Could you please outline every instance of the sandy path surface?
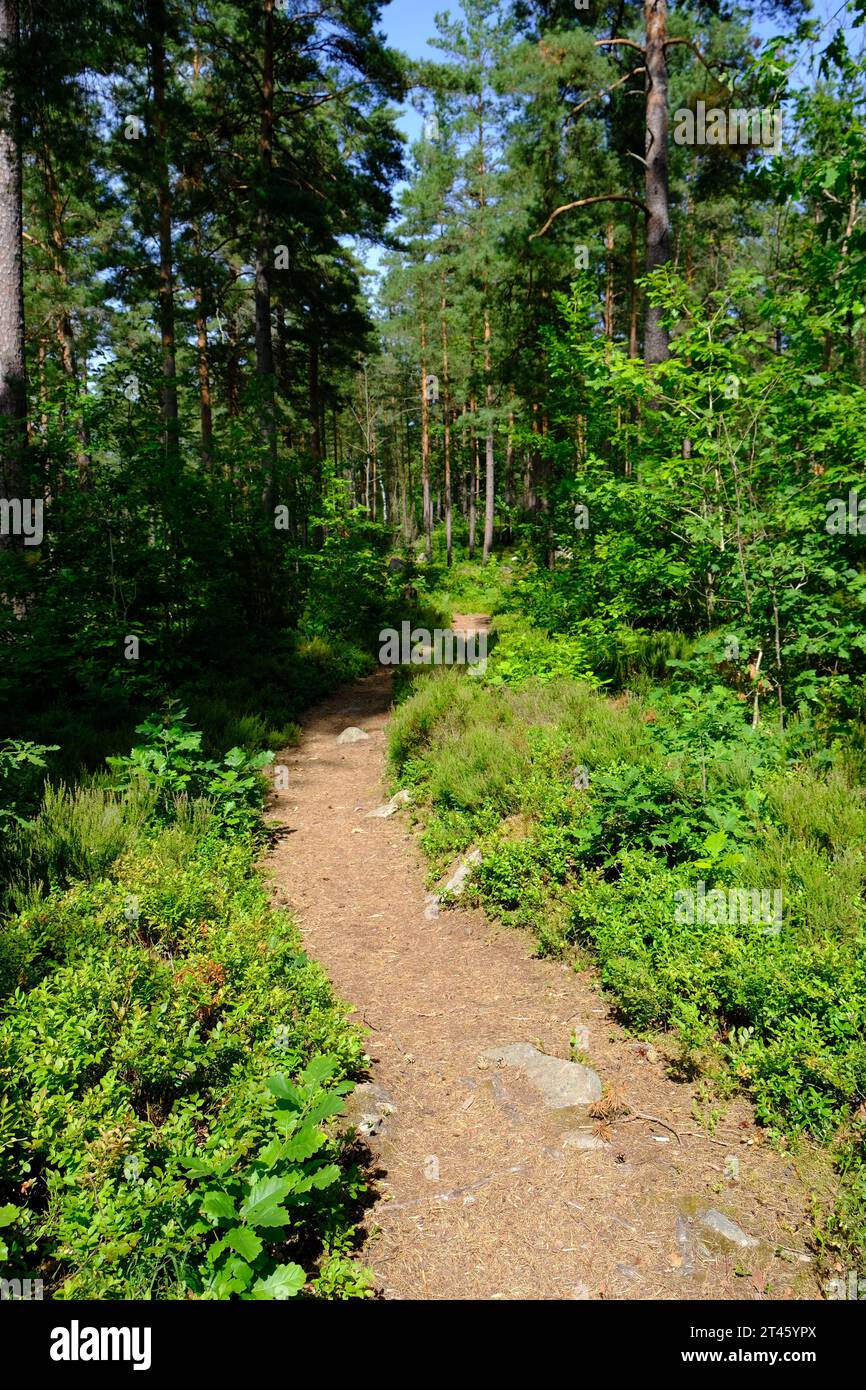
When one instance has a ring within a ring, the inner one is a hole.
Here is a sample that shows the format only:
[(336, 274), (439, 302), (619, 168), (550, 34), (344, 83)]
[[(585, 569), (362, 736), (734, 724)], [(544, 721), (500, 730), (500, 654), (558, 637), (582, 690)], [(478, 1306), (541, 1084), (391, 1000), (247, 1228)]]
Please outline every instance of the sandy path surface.
[[(663, 1059), (630, 1039), (612, 1019), (590, 971), (580, 976), (562, 962), (534, 959), (529, 936), (491, 923), (480, 911), (450, 908), (433, 921), (425, 917), (425, 869), (404, 809), (386, 820), (367, 817), (386, 800), (385, 735), (391, 697), (388, 673), (381, 671), (318, 705), (305, 720), (302, 743), (277, 759), (289, 768), (289, 787), (275, 795), (271, 816), (290, 828), (269, 859), (275, 895), (297, 915), (309, 953), (321, 962), (368, 1030), (375, 1093), (362, 1090), (362, 1109), (380, 1111), (383, 1092), (391, 1109), (369, 1139), (379, 1199), (366, 1216), (369, 1235), (363, 1255), (386, 1298), (545, 1299), (820, 1298), (804, 1235), (810, 1229), (806, 1198), (791, 1159), (768, 1149), (745, 1104), (730, 1105), (711, 1138), (694, 1115), (695, 1086), (669, 1079)], [(485, 1050), (522, 1042), (568, 1060), (572, 1030), (578, 1030), (582, 1058), (631, 1108), (666, 1124), (630, 1116), (599, 1125), (584, 1108), (551, 1109), (521, 1073), (483, 1059)], [(760, 1243), (744, 1249), (704, 1229), (707, 1209), (717, 1209)], [(360, 726), (370, 738), (341, 746), (336, 737), (349, 726)]]

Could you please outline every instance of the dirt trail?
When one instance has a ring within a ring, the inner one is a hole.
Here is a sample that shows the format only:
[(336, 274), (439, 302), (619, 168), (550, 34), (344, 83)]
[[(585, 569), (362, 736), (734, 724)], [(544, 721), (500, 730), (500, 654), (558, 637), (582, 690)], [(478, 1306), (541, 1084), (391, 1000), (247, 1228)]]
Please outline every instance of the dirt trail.
[[(289, 790), (276, 794), (271, 815), (291, 828), (271, 856), (275, 895), (296, 913), (310, 954), (321, 962), (369, 1032), (372, 1078), (394, 1108), (370, 1139), (381, 1198), (370, 1210), (365, 1258), (386, 1298), (812, 1299), (821, 1296), (801, 1233), (810, 1230), (805, 1197), (792, 1163), (764, 1146), (745, 1106), (730, 1106), (711, 1139), (692, 1115), (695, 1087), (668, 1079), (663, 1060), (630, 1041), (610, 1016), (589, 972), (581, 977), (561, 962), (534, 959), (529, 936), (491, 924), (480, 911), (450, 908), (433, 921), (425, 917), (425, 869), (404, 809), (389, 819), (367, 818), (385, 800), (384, 757), (391, 679), (379, 671), (317, 706), (306, 718), (302, 743), (279, 758), (289, 769)], [(585, 1109), (551, 1110), (519, 1072), (482, 1059), (484, 1050), (520, 1042), (565, 1059), (576, 1028), (583, 1058), (634, 1110), (664, 1121), (616, 1120), (598, 1135)], [(761, 1243), (745, 1250), (703, 1229), (702, 1215), (715, 1207)], [(360, 726), (370, 738), (341, 746), (336, 737), (349, 726)], [(470, 616), (453, 625), (482, 626)]]

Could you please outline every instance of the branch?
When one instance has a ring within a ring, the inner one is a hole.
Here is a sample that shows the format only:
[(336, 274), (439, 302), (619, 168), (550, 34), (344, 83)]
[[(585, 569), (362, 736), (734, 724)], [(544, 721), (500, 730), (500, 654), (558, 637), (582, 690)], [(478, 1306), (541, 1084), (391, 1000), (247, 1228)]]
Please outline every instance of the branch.
[(646, 56), (646, 49), (642, 46), (634, 41), (628, 39), (612, 37), (608, 39), (594, 41), (594, 46), (624, 45), (635, 49)]
[(557, 217), (570, 210), (579, 207), (607, 201), (625, 202), (637, 207), (649, 216), (651, 211), (643, 201), (631, 195), (619, 194), (599, 195), (577, 200), (557, 208), (550, 216), (545, 224), (540, 230), (529, 237), (530, 240), (543, 236)]
[(26, 230), (22, 230), (22, 238), (37, 247), (47, 255), (50, 259), (54, 259), (53, 251), (43, 242), (30, 234)]
[(617, 88), (637, 74), (646, 71), (646, 67), (642, 65), (637, 67), (627, 74), (619, 79), (608, 88), (601, 91), (587, 98), (572, 109), (569, 120), (573, 119), (578, 113), (593, 101), (611, 93)]
[(711, 71), (713, 67), (719, 67), (732, 66), (732, 64), (724, 60), (710, 60), (705, 57), (694, 41), (684, 38), (679, 37), (675, 38), (669, 38), (663, 41), (663, 47), (675, 45), (684, 45), (690, 48), (707, 69)]

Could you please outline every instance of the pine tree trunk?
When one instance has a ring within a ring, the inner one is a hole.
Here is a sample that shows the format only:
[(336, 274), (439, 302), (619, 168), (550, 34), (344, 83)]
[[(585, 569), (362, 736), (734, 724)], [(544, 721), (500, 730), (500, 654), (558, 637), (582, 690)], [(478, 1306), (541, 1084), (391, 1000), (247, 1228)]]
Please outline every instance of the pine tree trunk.
[(159, 317), (161, 338), (163, 383), (162, 406), (165, 451), (170, 454), (178, 448), (178, 398), (177, 394), (172, 235), (172, 206), (168, 152), (166, 105), (166, 58), (165, 47), (166, 17), (164, 0), (150, 0), (149, 11), (151, 74), (153, 84), (158, 177), (157, 193), (159, 249)]
[[(197, 348), (197, 363), (199, 390), (202, 461), (206, 468), (210, 466), (213, 429), (212, 424), (212, 407), (208, 350), (207, 321), (204, 306), (204, 292), (199, 272), (194, 290), (196, 340)], [(200, 224), (196, 223), (194, 227), (194, 245), (197, 264), (201, 266), (202, 248)]]
[(638, 341), (637, 248), (637, 239), (638, 235), (637, 218), (633, 214), (631, 229), (630, 256), (629, 307), (629, 358), (637, 358), (639, 354)]
[(259, 173), (260, 181), (255, 268), (255, 337), (256, 369), (261, 401), (260, 420), (264, 444), (262, 459), (262, 506), (266, 516), (273, 514), (276, 459), (276, 414), (273, 343), (271, 317), (271, 279), (272, 247), (270, 199), (273, 156), (274, 87), (274, 0), (263, 0), (262, 81), (260, 93), (259, 130)]
[[(479, 482), (479, 451), (477, 435), (473, 426), (471, 438), (472, 458), (472, 464), (469, 483), (468, 509), (469, 515), (468, 555), (470, 560), (474, 559), (476, 540), (477, 514), (477, 501)], [(470, 411), (474, 417), (477, 407), (477, 401), (473, 396), (470, 401)]]
[[(485, 466), (485, 513), (482, 563), (486, 564), (493, 545), (495, 493), (495, 467), (493, 426), (489, 419), (486, 437)], [(491, 355), (490, 351), (491, 333), (489, 311), (485, 309), (484, 328), (486, 391), (486, 404), (489, 413), (493, 408), (493, 386), (491, 378)]]
[[(26, 392), (22, 239), (22, 202), (21, 161), (18, 114), (13, 93), (0, 91), (0, 430), (5, 436), (0, 454), (0, 497), (22, 497), (26, 491), (25, 468), (27, 401)], [(0, 0), (0, 52), (14, 59), (19, 39), (19, 17), (17, 0)], [(17, 538), (0, 535), (0, 545), (17, 545)]]
[(448, 337), (446, 316), (447, 302), (444, 292), (441, 301), (441, 322), (443, 365), (444, 456), (445, 527), (446, 531), (446, 567), (452, 566), (452, 516), (451, 461), (451, 429)]
[(420, 327), (421, 363), (421, 438), (422, 464), (422, 502), (425, 543), (425, 553), (428, 561), (432, 560), (432, 518), (430, 474), (429, 407), (427, 397), (427, 329), (425, 320), (422, 316)]
[[(669, 214), (667, 72), (665, 44), (667, 37), (667, 0), (645, 0), (646, 38), (646, 201), (649, 212), (647, 220), (646, 271), (650, 272), (667, 263), (671, 254), (671, 234)], [(669, 355), (669, 336), (661, 321), (661, 309), (647, 304), (644, 345), (644, 356), (647, 366), (666, 360)]]
[(606, 254), (604, 309), (604, 333), (607, 340), (612, 341), (614, 334), (614, 272), (613, 255), (615, 243), (614, 234), (615, 230), (613, 222), (606, 225), (605, 242)]

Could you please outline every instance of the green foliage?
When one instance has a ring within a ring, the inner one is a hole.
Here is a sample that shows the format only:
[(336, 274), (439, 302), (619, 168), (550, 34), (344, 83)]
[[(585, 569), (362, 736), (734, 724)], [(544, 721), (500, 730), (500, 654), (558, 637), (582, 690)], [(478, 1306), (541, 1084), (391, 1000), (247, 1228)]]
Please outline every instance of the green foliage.
[(320, 1123), (343, 1111), (341, 1097), (352, 1085), (342, 1082), (329, 1092), (322, 1087), (341, 1067), (337, 1056), (319, 1056), (305, 1067), (295, 1083), (281, 1073), (267, 1078), (267, 1088), (276, 1099), (273, 1137), (239, 1165), (236, 1153), (223, 1158), (227, 1136), (209, 1140), (197, 1154), (181, 1160), (195, 1185), (195, 1198), (204, 1221), (192, 1228), (192, 1234), (203, 1236), (212, 1231), (217, 1238), (211, 1242), (191, 1284), (199, 1296), (212, 1299), (287, 1299), (301, 1292), (308, 1276), (298, 1263), (281, 1263), (279, 1252), (293, 1233), (310, 1225), (319, 1194), (332, 1192), (344, 1180), (340, 1166), (328, 1160), (328, 1138)]
[(143, 738), (126, 757), (110, 757), (108, 761), (117, 778), (118, 790), (125, 791), (139, 782), (154, 789), (159, 811), (169, 816), (178, 797), (205, 798), (212, 800), (219, 823), (235, 830), (250, 829), (255, 823), (262, 796), (260, 769), (274, 761), (272, 752), (247, 753), (240, 747), (231, 748), (220, 763), (205, 758), (202, 752), (202, 733), (190, 728), (186, 721), (187, 710), (167, 712), (162, 718), (152, 717), (137, 726), (136, 732)]
[(27, 824), (23, 812), (32, 799), (34, 786), (39, 784), (34, 775), (43, 772), (47, 767), (44, 754), (57, 751), (57, 745), (41, 745), (21, 740), (6, 740), (0, 747), (0, 833), (7, 833), (13, 826)]
[[(43, 1270), (54, 1298), (183, 1297), (187, 1286), (208, 1297), (242, 1290), (244, 1276), (231, 1263), (246, 1256), (255, 1275), (256, 1297), (277, 1297), (315, 1277), (316, 1263), (350, 1239), (356, 1178), (339, 1164), (339, 1142), (320, 1131), (365, 1055), (320, 969), (305, 957), (293, 924), (269, 908), (266, 891), (253, 872), (253, 847), (244, 837), (223, 841), (215, 814), (208, 810), (147, 834), (99, 880), (53, 893), (40, 907), (7, 923), (0, 933), (0, 969), (5, 995), (0, 1022), (0, 1204), (15, 1207), (14, 1223), (5, 1231), (13, 1269)], [(196, 1154), (205, 1166), (227, 1163), (219, 1181), (239, 1197), (237, 1226), (244, 1232), (214, 1253), (214, 1221), (201, 1223), (204, 1169), (192, 1174)], [(277, 1181), (291, 1215), (279, 1231), (274, 1223), (254, 1255), (251, 1240), (261, 1228), (261, 1209), (250, 1206), (250, 1183)], [(275, 1106), (264, 1085), (278, 1070), (283, 1099)], [(286, 1078), (300, 1075), (297, 1091)]]
[[(862, 1101), (866, 1027), (866, 792), (850, 780), (844, 759), (804, 758), (810, 728), (794, 724), (786, 737), (763, 725), (753, 730), (735, 693), (712, 678), (694, 683), (700, 664), (667, 686), (612, 703), (581, 684), (528, 678), (514, 688), (447, 674), (423, 680), (396, 713), (392, 726), (391, 759), (427, 803), (423, 842), (438, 872), (471, 842), (481, 847), (482, 861), (467, 891), (501, 919), (535, 931), (541, 951), (591, 950), (623, 1021), (639, 1032), (667, 1029), (679, 1040), (684, 1068), (711, 1067), (726, 1085), (748, 1090), (764, 1123), (788, 1134), (805, 1131), (833, 1146), (846, 1170), (857, 1171), (851, 1135)], [(756, 920), (679, 920), (677, 891), (695, 889), (699, 878), (709, 888), (780, 891), (784, 918), (778, 934)], [(866, 1221), (853, 1205), (858, 1181), (852, 1178), (835, 1221), (849, 1243), (862, 1248)]]

